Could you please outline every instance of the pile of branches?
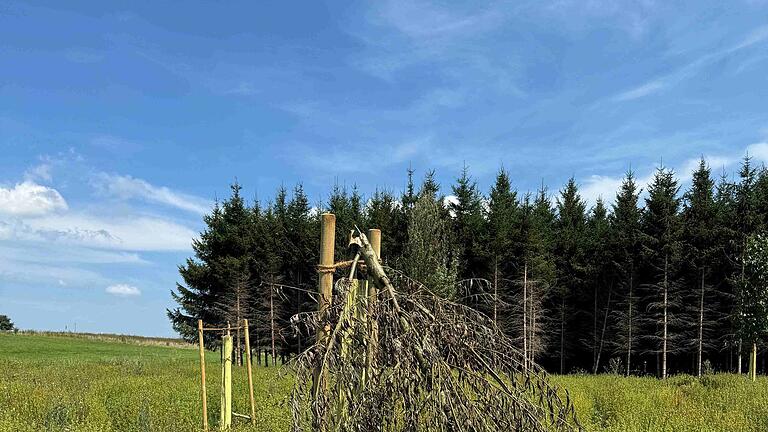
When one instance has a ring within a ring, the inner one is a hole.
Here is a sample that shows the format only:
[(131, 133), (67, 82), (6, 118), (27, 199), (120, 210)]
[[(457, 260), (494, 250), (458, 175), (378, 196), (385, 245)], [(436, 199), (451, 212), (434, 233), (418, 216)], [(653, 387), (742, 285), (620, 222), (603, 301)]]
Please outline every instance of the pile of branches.
[(370, 298), (361, 279), (356, 279), (362, 267), (353, 265), (350, 274), (335, 284), (333, 303), (322, 318), (317, 314), (305, 314), (297, 318), (294, 325), (312, 328), (324, 328), (326, 336), (300, 355), (292, 364), (296, 377), (291, 397), (294, 431), (316, 430), (331, 431), (554, 431), (581, 430), (567, 391), (560, 392), (549, 384), (545, 372), (525, 359), (512, 340), (503, 334), (487, 316), (470, 308), (436, 296), (426, 287), (390, 269), (384, 270), (363, 233), (359, 232), (353, 241), (357, 256), (362, 256), (367, 280), (374, 286), (376, 294)]

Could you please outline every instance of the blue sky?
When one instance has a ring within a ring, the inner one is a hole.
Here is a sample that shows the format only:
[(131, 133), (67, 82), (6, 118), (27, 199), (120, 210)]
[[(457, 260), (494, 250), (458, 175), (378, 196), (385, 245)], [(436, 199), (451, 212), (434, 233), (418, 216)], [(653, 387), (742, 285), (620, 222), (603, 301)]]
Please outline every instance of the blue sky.
[(11, 316), (22, 328), (120, 332), (153, 335), (173, 334), (164, 313), (178, 275), (175, 267), (190, 255), (190, 241), (202, 227), (201, 218), (215, 198), (228, 195), (228, 184), (237, 177), (248, 196), (269, 200), (277, 186), (302, 182), (314, 202), (324, 199), (335, 181), (370, 193), (377, 187), (401, 191), (409, 163), (421, 174), (432, 168), (446, 189), (465, 164), (485, 190), (503, 163), (519, 191), (533, 190), (543, 181), (555, 190), (574, 175), (588, 202), (602, 196), (609, 200), (630, 164), (644, 183), (662, 160), (685, 181), (698, 157), (705, 156), (715, 171), (731, 170), (747, 151), (758, 161), (768, 161), (768, 1), (621, 2), (600, 0), (443, 2), (402, 0), (349, 4), (345, 2), (162, 2), (0, 1), (0, 312)]

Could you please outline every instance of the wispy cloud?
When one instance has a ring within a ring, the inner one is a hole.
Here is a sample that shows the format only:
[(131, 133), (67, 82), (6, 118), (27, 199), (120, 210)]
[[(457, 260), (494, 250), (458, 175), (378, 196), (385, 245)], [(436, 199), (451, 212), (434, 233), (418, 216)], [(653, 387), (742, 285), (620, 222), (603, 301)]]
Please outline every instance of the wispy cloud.
[(695, 75), (703, 68), (729, 55), (761, 43), (768, 39), (768, 26), (762, 26), (753, 30), (739, 41), (727, 47), (713, 50), (687, 63), (669, 74), (654, 79), (632, 89), (619, 93), (611, 99), (616, 102), (628, 101), (644, 97), (658, 92), (673, 86)]
[(104, 291), (110, 294), (121, 297), (128, 297), (137, 296), (141, 295), (141, 290), (137, 287), (125, 284), (117, 284), (108, 286)]
[(614, 97), (614, 101), (626, 101), (641, 98), (661, 90), (667, 86), (663, 80), (657, 80), (649, 82), (638, 87), (621, 93)]
[(211, 208), (211, 202), (195, 196), (174, 191), (164, 186), (155, 186), (144, 180), (127, 175), (118, 175), (101, 173), (96, 176), (94, 183), (100, 191), (110, 196), (125, 200), (136, 199), (148, 202), (161, 204), (199, 214), (206, 214)]

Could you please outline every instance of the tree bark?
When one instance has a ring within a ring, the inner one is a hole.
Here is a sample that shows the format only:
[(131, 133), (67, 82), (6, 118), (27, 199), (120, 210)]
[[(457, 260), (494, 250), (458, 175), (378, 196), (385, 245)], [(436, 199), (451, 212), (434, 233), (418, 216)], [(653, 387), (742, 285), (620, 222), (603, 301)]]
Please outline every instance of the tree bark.
[(593, 374), (597, 374), (599, 367), (600, 359), (605, 337), (609, 313), (610, 313), (610, 306), (612, 291), (612, 286), (609, 290), (605, 313), (603, 322), (602, 331), (600, 339), (599, 346), (595, 360), (593, 368)]
[(275, 330), (274, 307), (274, 300), (273, 302), (274, 294), (274, 286), (270, 283), (270, 317), (271, 339), (271, 348), (272, 360), (273, 364), (276, 364), (275, 335)]
[(527, 282), (527, 260), (524, 266), (523, 294), (523, 343), (524, 363), (524, 367), (527, 368), (528, 358), (528, 330), (527, 325), (528, 315)]
[(632, 316), (633, 296), (633, 263), (631, 266), (630, 280), (629, 287), (628, 310), (628, 314), (627, 323), (628, 327), (627, 348), (626, 376), (630, 376), (631, 364), (632, 338), (632, 326), (633, 320)]
[(493, 317), (494, 325), (498, 327), (497, 314), (498, 292), (498, 257), (496, 255), (494, 265), (494, 296), (493, 313)]
[(703, 332), (704, 310), (704, 300), (705, 280), (704, 282), (705, 274), (705, 270), (702, 266), (701, 282), (700, 291), (699, 314), (698, 339), (697, 366), (697, 376), (700, 377), (702, 376), (702, 362), (703, 340)]
[(662, 379), (666, 379), (667, 375), (667, 353), (668, 331), (668, 255), (665, 255), (664, 281), (663, 288), (663, 325), (662, 348), (662, 366), (661, 371)]

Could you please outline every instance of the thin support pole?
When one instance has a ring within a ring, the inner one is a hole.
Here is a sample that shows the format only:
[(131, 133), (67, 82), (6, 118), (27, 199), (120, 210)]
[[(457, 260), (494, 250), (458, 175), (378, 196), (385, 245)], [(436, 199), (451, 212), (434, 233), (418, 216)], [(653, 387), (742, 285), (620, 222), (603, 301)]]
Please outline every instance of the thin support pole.
[[(333, 275), (332, 268), (334, 264), (335, 226), (335, 215), (330, 213), (323, 213), (321, 218), (320, 255), (319, 280), (318, 285), (319, 293), (318, 316), (319, 324), (317, 330), (317, 343), (326, 343), (327, 333), (330, 330), (328, 320), (328, 310), (332, 302)], [(316, 394), (316, 390), (322, 381), (327, 381), (320, 376), (321, 366), (319, 362), (313, 374), (313, 394)]]
[(252, 364), (250, 347), (249, 334), (249, 329), (248, 320), (244, 318), (243, 322), (245, 343), (245, 351), (247, 367), (248, 376), (249, 394), (251, 413), (251, 421), (252, 425), (255, 425), (255, 405), (253, 387)]
[(754, 342), (753, 341), (752, 348), (750, 355), (750, 369), (749, 374), (752, 381), (756, 381), (757, 361), (757, 354), (756, 343)]
[(233, 341), (231, 336), (228, 331), (222, 339), (222, 351), (221, 396), (220, 419), (220, 430), (230, 430), (232, 421), (232, 389), (231, 374)]
[(203, 430), (207, 432), (208, 430), (207, 403), (206, 380), (205, 354), (204, 349), (203, 324), (203, 320), (198, 320), (199, 351), (201, 372), (201, 390)]

